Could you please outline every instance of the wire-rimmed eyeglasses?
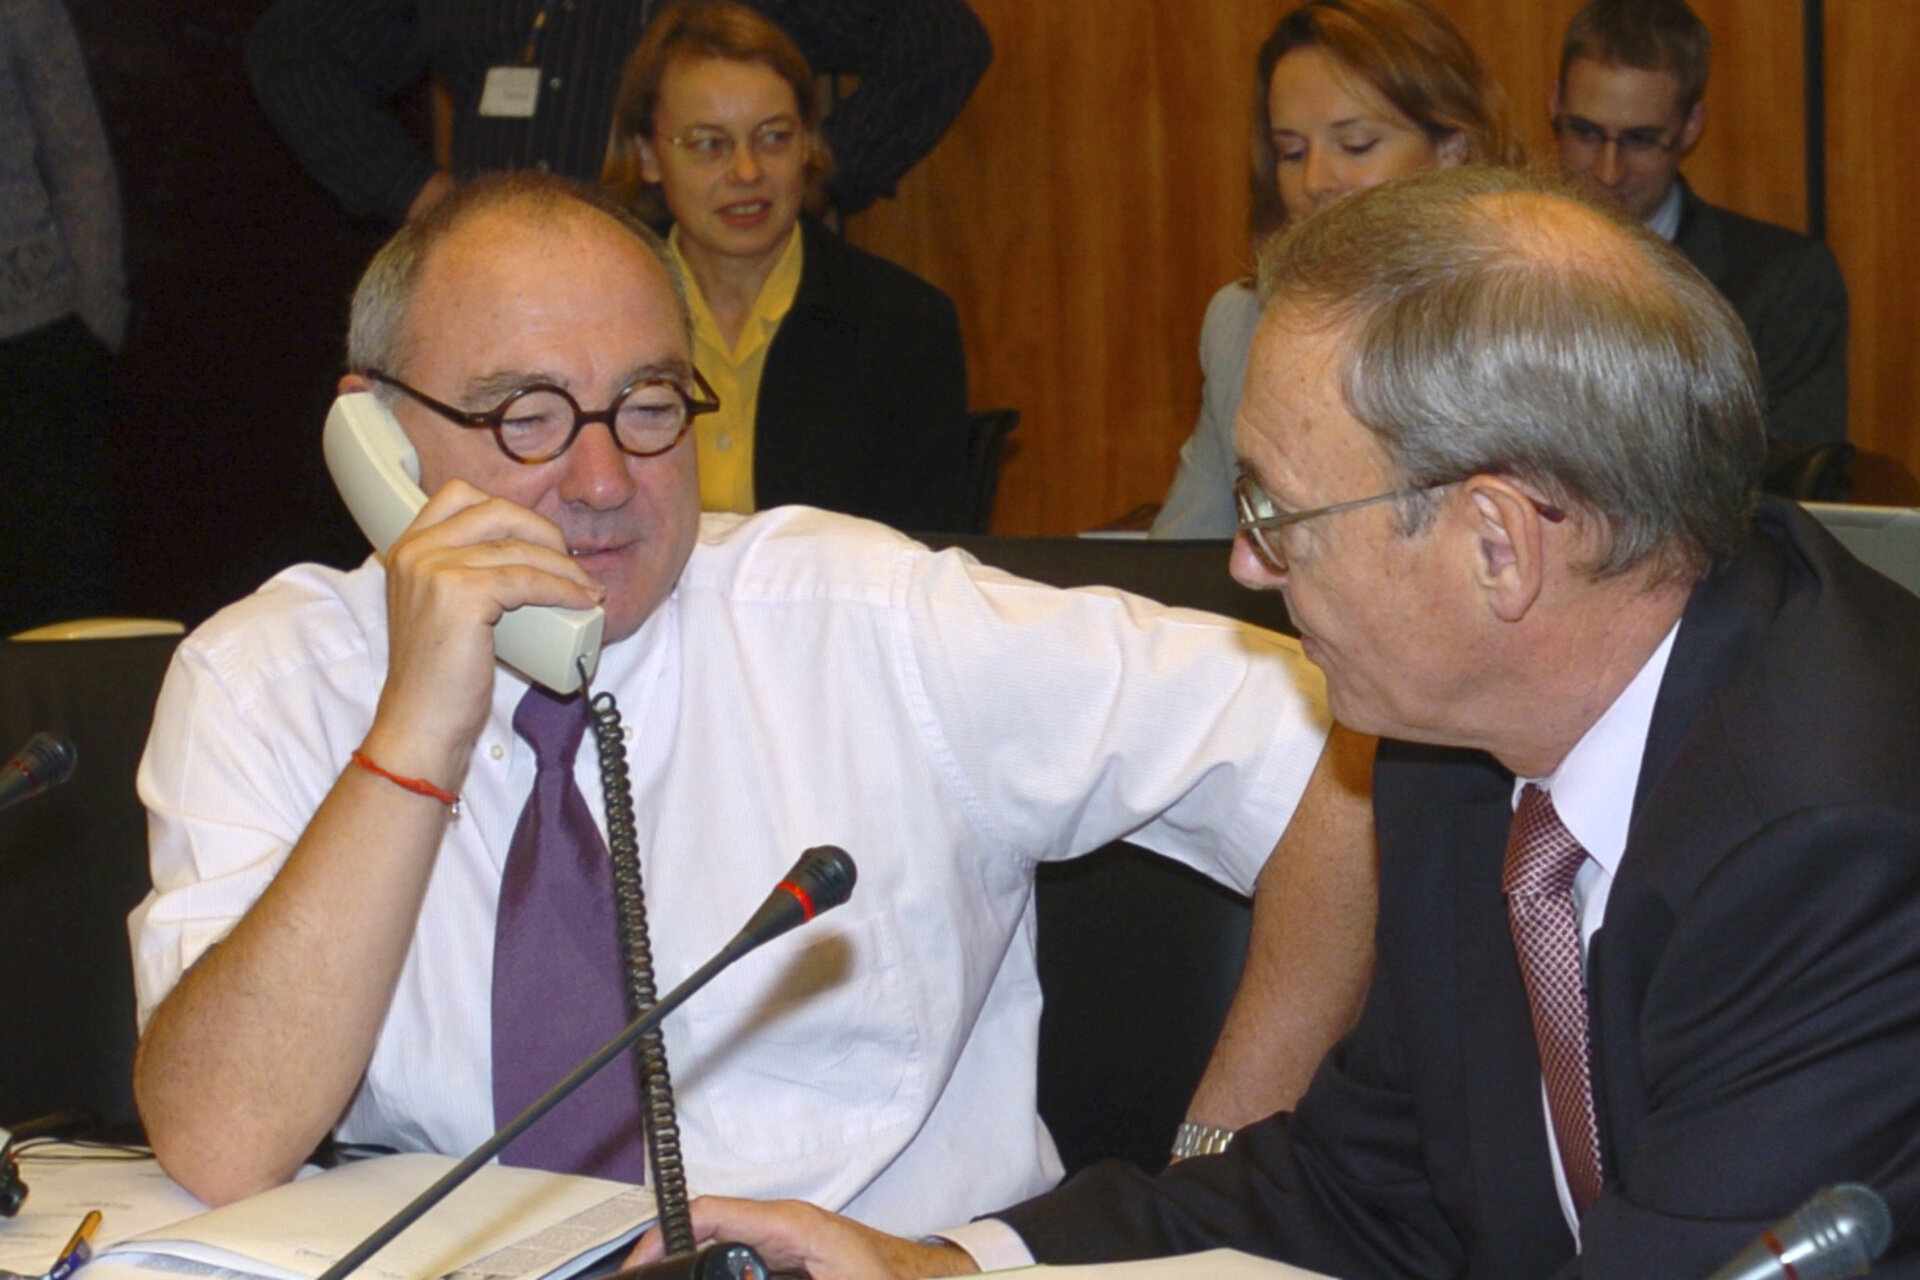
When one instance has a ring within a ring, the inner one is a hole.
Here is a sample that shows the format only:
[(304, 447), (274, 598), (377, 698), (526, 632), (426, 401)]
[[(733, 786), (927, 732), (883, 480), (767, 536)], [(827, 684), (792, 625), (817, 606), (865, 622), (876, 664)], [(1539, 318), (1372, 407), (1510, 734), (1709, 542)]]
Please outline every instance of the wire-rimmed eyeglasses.
[(1615, 145), (1621, 155), (1633, 160), (1643, 160), (1672, 153), (1677, 150), (1685, 131), (1671, 131), (1655, 126), (1642, 126), (1611, 133), (1602, 126), (1578, 116), (1555, 116), (1552, 121), (1556, 134), (1563, 142), (1581, 150), (1596, 152), (1603, 150), (1609, 143)]
[(395, 389), (457, 425), (471, 429), (490, 428), (501, 452), (518, 463), (531, 465), (549, 461), (566, 452), (586, 424), (605, 423), (619, 449), (632, 457), (654, 457), (673, 449), (697, 417), (720, 408), (716, 394), (697, 369), (691, 371), (696, 390), (690, 391), (675, 379), (659, 376), (639, 379), (622, 389), (605, 410), (586, 412), (566, 389), (540, 382), (515, 389), (492, 411), (470, 412), (450, 406), (381, 371), (368, 368), (361, 376)]
[[(1238, 533), (1245, 536), (1265, 567), (1274, 574), (1283, 575), (1289, 571), (1288, 559), (1278, 531), (1286, 527), (1307, 520), (1407, 497), (1456, 484), (1459, 480), (1442, 480), (1301, 511), (1284, 511), (1258, 482), (1243, 469), (1235, 476), (1234, 495), (1238, 516)], [(1529, 497), (1531, 503), (1544, 519), (1557, 523), (1565, 519), (1565, 511)]]

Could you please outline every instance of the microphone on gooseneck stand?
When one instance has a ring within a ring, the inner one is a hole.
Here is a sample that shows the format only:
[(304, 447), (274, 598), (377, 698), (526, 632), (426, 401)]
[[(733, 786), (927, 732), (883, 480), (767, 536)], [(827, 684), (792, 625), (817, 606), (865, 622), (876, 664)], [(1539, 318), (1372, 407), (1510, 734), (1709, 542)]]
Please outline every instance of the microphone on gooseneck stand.
[[(849, 899), (857, 874), (850, 856), (835, 846), (818, 846), (805, 853), (711, 965), (723, 966), (770, 938), (779, 936)], [(669, 1251), (677, 1240), (689, 1242), (689, 1246), (652, 1263), (619, 1271), (609, 1280), (767, 1280), (771, 1273), (756, 1251), (741, 1243), (715, 1242), (702, 1248), (690, 1248), (693, 1234), (683, 1193), (676, 1203), (662, 1203), (659, 1210), (662, 1235)]]
[[(319, 1276), (320, 1280), (342, 1280), (468, 1179), (477, 1170), (730, 965), (752, 951), (848, 900), (858, 874), (850, 855), (835, 846), (819, 846), (807, 850), (751, 918), (717, 954), (630, 1023), (580, 1065)], [(756, 1254), (744, 1245), (716, 1244), (694, 1253), (678, 1255), (618, 1274), (655, 1280), (761, 1280), (770, 1274)]]
[(12, 757), (0, 765), (0, 810), (25, 800), (67, 780), (73, 772), (77, 761), (77, 753), (71, 741), (58, 733), (43, 731), (36, 734)]
[(1707, 1280), (1834, 1280), (1867, 1275), (1873, 1262), (1887, 1247), (1891, 1234), (1891, 1216), (1880, 1195), (1864, 1185), (1847, 1183), (1823, 1189), (1716, 1270)]
[(785, 878), (780, 882), (722, 952), (727, 964), (759, 946), (813, 919), (816, 915), (845, 903), (850, 897), (858, 872), (850, 856), (837, 846), (825, 845), (807, 849)]

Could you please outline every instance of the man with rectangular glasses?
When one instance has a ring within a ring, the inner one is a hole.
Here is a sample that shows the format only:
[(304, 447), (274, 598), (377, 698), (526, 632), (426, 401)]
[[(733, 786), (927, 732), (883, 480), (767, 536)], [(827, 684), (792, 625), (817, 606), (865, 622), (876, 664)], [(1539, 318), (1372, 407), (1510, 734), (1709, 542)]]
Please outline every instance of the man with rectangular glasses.
[(1824, 242), (1701, 201), (1678, 170), (1700, 139), (1708, 122), (1704, 99), (1711, 49), (1710, 33), (1684, 0), (1593, 0), (1577, 13), (1568, 28), (1550, 101), (1562, 168), (1571, 175), (1592, 182), (1619, 206), (1677, 247), (1734, 304), (1756, 351), (1766, 391), (1768, 428), (1776, 464), (1798, 447), (1846, 439), (1846, 292), (1837, 262)]

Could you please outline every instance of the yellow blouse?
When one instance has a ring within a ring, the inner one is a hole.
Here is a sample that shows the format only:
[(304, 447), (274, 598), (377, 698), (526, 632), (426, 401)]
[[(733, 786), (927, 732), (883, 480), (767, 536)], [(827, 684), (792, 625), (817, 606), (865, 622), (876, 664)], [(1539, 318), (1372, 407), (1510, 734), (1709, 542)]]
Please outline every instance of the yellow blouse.
[(750, 513), (756, 510), (753, 487), (753, 450), (757, 400), (767, 352), (774, 336), (796, 297), (802, 270), (802, 239), (796, 224), (788, 244), (762, 288), (734, 346), (729, 349), (697, 282), (680, 254), (677, 226), (669, 235), (669, 245), (679, 262), (686, 282), (693, 321), (694, 362), (718, 395), (720, 410), (696, 419), (695, 428), (702, 508), (706, 510)]

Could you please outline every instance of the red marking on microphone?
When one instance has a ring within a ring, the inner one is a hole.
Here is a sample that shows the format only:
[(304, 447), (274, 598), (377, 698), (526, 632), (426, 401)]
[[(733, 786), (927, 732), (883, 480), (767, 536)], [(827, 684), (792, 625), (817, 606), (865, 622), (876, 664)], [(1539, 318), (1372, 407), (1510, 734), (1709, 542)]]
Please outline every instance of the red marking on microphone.
[(41, 784), (39, 779), (26, 764), (18, 760), (10, 760), (5, 763), (25, 777), (32, 788), (37, 791)]
[(1784, 1248), (1771, 1230), (1763, 1233), (1762, 1240), (1779, 1262), (1788, 1280), (1800, 1280), (1796, 1269), (1784, 1258)]
[(816, 909), (812, 899), (806, 891), (798, 885), (790, 881), (783, 880), (775, 887), (790, 893), (799, 902), (803, 909), (805, 920), (810, 922), (816, 913)]

